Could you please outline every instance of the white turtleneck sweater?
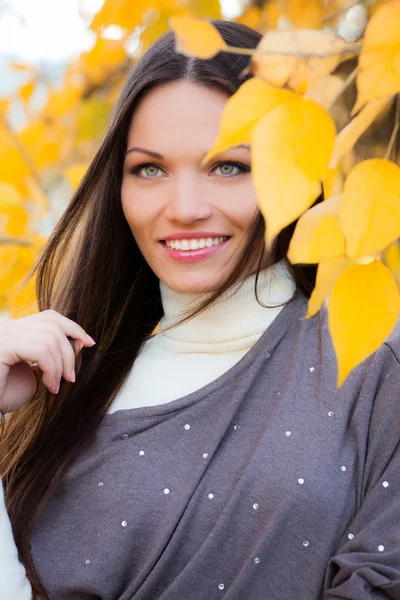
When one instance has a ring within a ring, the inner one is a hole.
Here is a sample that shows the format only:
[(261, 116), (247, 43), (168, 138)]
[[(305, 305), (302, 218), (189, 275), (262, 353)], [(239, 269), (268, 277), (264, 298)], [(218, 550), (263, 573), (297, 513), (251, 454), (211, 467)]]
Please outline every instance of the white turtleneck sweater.
[[(240, 360), (257, 341), (283, 308), (278, 305), (287, 301), (292, 297), (296, 287), (283, 260), (260, 272), (257, 288), (260, 301), (273, 308), (265, 308), (258, 303), (254, 293), (255, 274), (247, 277), (243, 284), (234, 286), (217, 303), (192, 319), (173, 329), (163, 332), (166, 327), (176, 322), (184, 310), (191, 308), (210, 294), (180, 294), (173, 291), (160, 281), (160, 289), (164, 315), (160, 323), (160, 333), (144, 344), (124, 385), (110, 407), (108, 413), (130, 408), (159, 405), (182, 397), (206, 385), (224, 373)], [(23, 566), (19, 561), (10, 523), (4, 502), (4, 492), (1, 484), (0, 498), (0, 600), (31, 600), (32, 591)]]
[(237, 284), (223, 296), (218, 303), (185, 323), (164, 333), (163, 329), (177, 321), (184, 310), (192, 308), (210, 294), (178, 294), (160, 282), (160, 289), (164, 314), (160, 324), (160, 333), (145, 343), (140, 352), (125, 384), (109, 409), (110, 413), (127, 408), (162, 404), (184, 396), (211, 382), (238, 362), (255, 343), (279, 313), (284, 306), (273, 306), (285, 302), (293, 296), (295, 285), (282, 261), (260, 272), (257, 286), (260, 302), (274, 308), (265, 308), (258, 303), (254, 293), (255, 274), (248, 277), (241, 287)]

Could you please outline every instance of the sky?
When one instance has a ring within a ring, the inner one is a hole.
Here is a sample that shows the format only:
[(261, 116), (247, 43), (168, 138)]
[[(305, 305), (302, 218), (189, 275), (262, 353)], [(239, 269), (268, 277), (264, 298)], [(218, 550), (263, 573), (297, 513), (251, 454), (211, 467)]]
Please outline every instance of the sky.
[[(25, 62), (39, 62), (43, 60), (56, 62), (73, 59), (83, 51), (91, 48), (94, 42), (93, 34), (87, 30), (87, 23), (91, 21), (91, 17), (102, 5), (105, 0), (0, 0), (0, 57), (13, 55)], [(239, 15), (241, 4), (240, 0), (220, 0), (225, 19)]]
[[(10, 97), (26, 82), (31, 78), (29, 73), (14, 70), (9, 66), (9, 62), (20, 62), (37, 66), (46, 81), (50, 81), (55, 90), (62, 87), (65, 68), (78, 57), (83, 51), (91, 49), (95, 42), (96, 35), (88, 28), (93, 16), (103, 6), (104, 0), (0, 0), (0, 97)], [(231, 18), (240, 14), (245, 0), (220, 0), (224, 18)], [(11, 124), (18, 129), (24, 126), (26, 117), (23, 107), (14, 101), (8, 114)], [(38, 82), (31, 100), (32, 106), (39, 108), (46, 100), (48, 92), (45, 84)], [(111, 27), (106, 31), (112, 37), (119, 28)], [(134, 52), (136, 46), (130, 49)]]
[(79, 12), (80, 5), (86, 11), (88, 17), (99, 9), (103, 3), (103, 0), (3, 0), (0, 10), (0, 55), (16, 55), (24, 62), (35, 62), (43, 60), (56, 61), (67, 60), (91, 47), (93, 40), (87, 29), (87, 24)]

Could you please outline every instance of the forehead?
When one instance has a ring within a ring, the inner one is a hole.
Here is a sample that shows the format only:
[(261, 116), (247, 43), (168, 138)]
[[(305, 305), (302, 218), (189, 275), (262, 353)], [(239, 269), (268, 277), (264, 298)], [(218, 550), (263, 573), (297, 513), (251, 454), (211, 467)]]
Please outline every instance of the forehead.
[(204, 138), (215, 137), (218, 133), (221, 115), (229, 95), (217, 89), (212, 89), (196, 83), (179, 81), (166, 83), (152, 89), (142, 98), (135, 110), (129, 128), (128, 143), (151, 140), (165, 143), (179, 139), (183, 136), (187, 140), (196, 137), (200, 144)]

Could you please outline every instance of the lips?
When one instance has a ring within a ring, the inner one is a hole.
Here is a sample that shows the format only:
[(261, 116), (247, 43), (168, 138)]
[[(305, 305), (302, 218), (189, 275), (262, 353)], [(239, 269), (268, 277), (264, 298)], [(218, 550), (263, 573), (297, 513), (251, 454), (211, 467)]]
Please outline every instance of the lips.
[(221, 242), (215, 245), (209, 246), (202, 248), (191, 250), (180, 250), (169, 247), (166, 243), (162, 241), (161, 244), (162, 247), (169, 257), (173, 259), (178, 262), (185, 263), (201, 261), (211, 257), (218, 252), (223, 250), (230, 241), (229, 237)]

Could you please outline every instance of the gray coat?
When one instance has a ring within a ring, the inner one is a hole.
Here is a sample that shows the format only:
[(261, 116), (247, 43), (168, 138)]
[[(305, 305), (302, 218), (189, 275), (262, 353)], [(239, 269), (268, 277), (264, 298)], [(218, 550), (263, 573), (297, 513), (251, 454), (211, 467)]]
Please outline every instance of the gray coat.
[(341, 389), (336, 390), (336, 360), (329, 335), (326, 309), (306, 321), (307, 302), (301, 295), (285, 307), (253, 347), (235, 365), (217, 379), (189, 395), (158, 406), (134, 408), (107, 414), (93, 437), (70, 468), (32, 533), (31, 546), (35, 566), (52, 600), (343, 600), (400, 599), (400, 339), (397, 328), (384, 345), (352, 372)]

